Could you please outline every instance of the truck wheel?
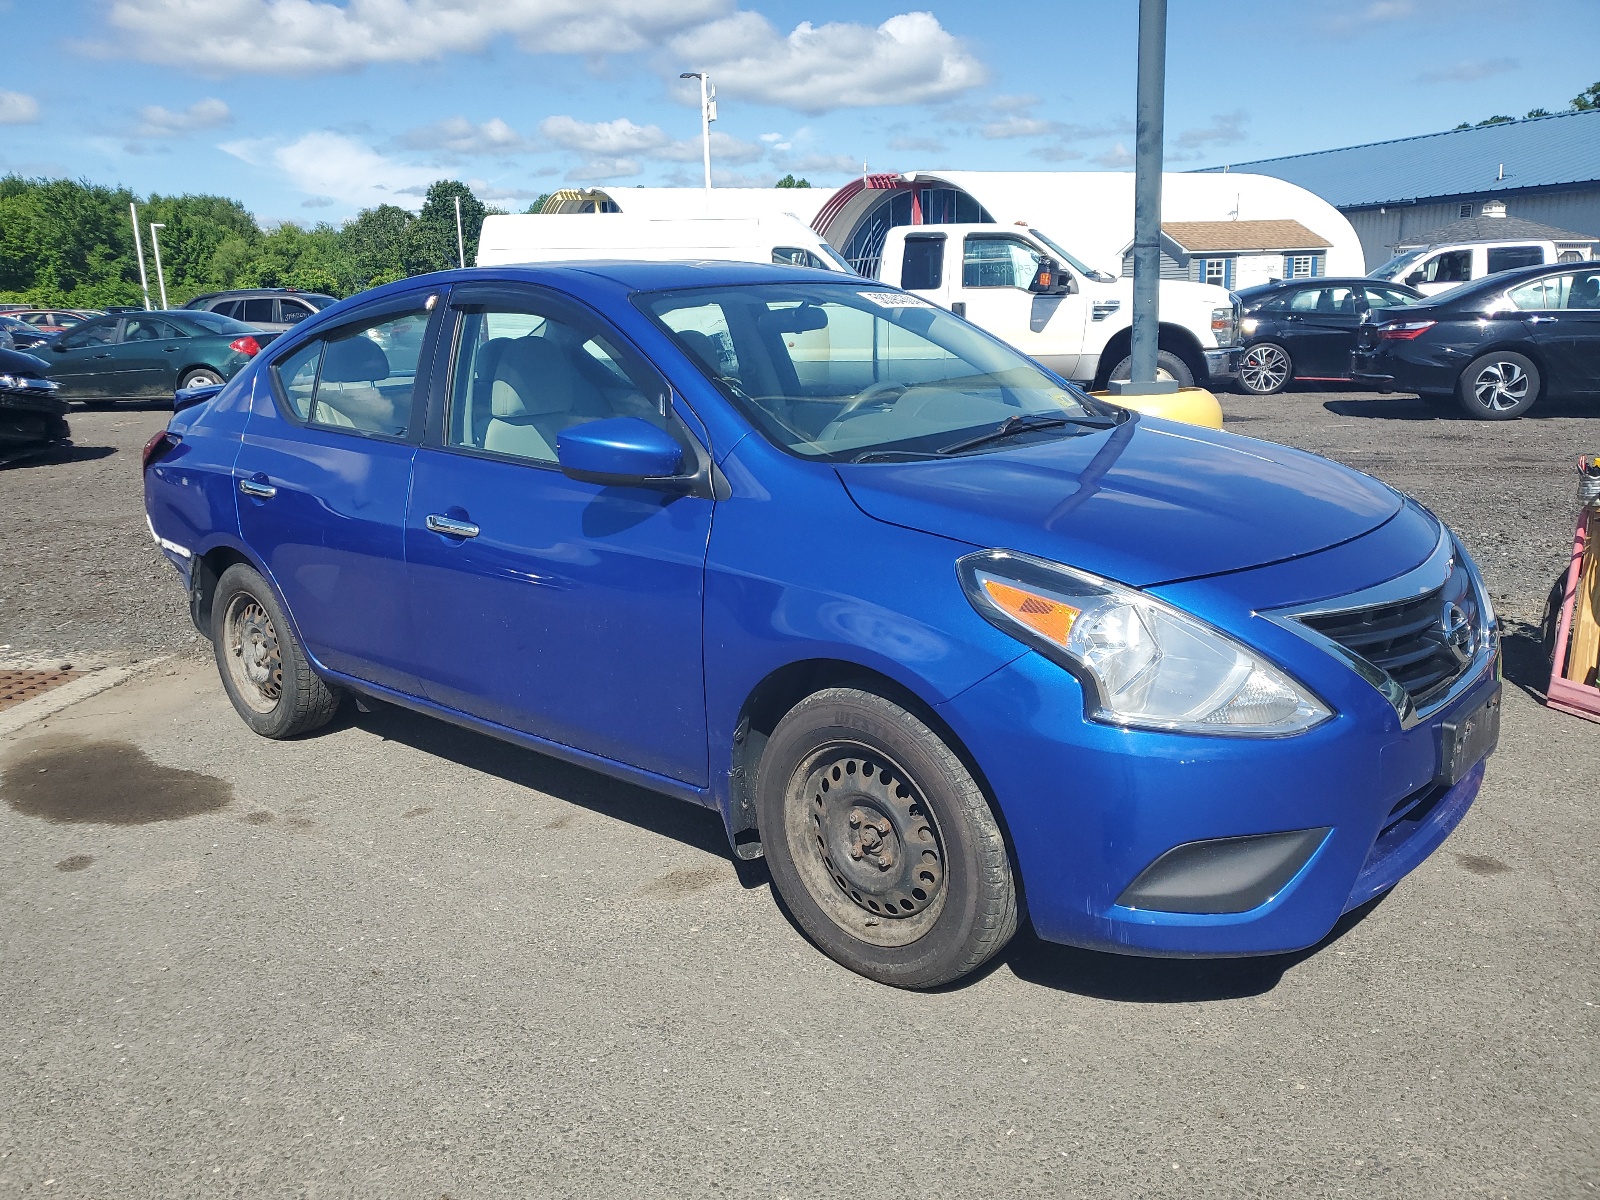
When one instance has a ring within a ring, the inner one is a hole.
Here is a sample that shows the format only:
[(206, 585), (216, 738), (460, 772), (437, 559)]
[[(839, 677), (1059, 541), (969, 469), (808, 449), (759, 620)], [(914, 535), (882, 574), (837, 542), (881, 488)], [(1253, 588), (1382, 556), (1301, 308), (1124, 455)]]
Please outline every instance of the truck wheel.
[(757, 814), (771, 877), (790, 913), (812, 941), (837, 962), (869, 978), (900, 988), (928, 988), (959, 978), (989, 959), (1011, 939), (1019, 919), (1016, 891), (1004, 840), (984, 795), (958, 757), (915, 715), (879, 695), (855, 688), (833, 688), (809, 696), (780, 720), (763, 752), (757, 782)]
[(1470, 417), (1487, 420), (1508, 420), (1518, 417), (1530, 409), (1537, 400), (1541, 390), (1541, 379), (1538, 367), (1527, 357), (1511, 351), (1493, 351), (1478, 358), (1469, 364), (1458, 380), (1457, 401)]
[[(1158, 354), (1156, 377), (1158, 381), (1175, 380), (1181, 389), (1195, 386), (1194, 374), (1182, 359), (1170, 351), (1160, 350)], [(1131, 380), (1131, 355), (1120, 361), (1108, 375), (1108, 381), (1124, 381)]]
[(1272, 395), (1282, 391), (1293, 376), (1292, 358), (1283, 346), (1269, 342), (1262, 342), (1247, 348), (1240, 362), (1238, 378), (1241, 388), (1247, 393), (1260, 396)]
[(274, 594), (259, 573), (245, 564), (234, 564), (224, 572), (215, 589), (212, 604), (212, 643), (223, 685), (238, 714), (254, 732), (271, 739), (284, 739), (324, 726), (336, 713), (342, 696), (313, 672)]

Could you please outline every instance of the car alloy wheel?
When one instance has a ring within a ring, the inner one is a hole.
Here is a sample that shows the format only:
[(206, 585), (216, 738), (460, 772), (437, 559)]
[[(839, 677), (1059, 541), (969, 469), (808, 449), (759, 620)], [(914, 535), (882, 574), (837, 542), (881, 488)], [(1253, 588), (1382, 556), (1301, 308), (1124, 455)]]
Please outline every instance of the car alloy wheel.
[(224, 618), (225, 654), (230, 676), (240, 698), (255, 712), (268, 715), (276, 708), (282, 696), (283, 666), (277, 633), (270, 615), (256, 598), (244, 592), (233, 595)]
[(202, 368), (189, 372), (180, 383), (180, 390), (189, 388), (220, 385), (225, 382), (218, 372)]
[(1513, 410), (1527, 399), (1531, 383), (1527, 374), (1516, 363), (1505, 360), (1495, 360), (1478, 371), (1472, 385), (1474, 394), (1480, 405), (1491, 411), (1502, 412)]
[(1292, 374), (1292, 366), (1288, 354), (1279, 346), (1269, 343), (1261, 343), (1246, 350), (1239, 367), (1239, 381), (1248, 392), (1258, 395), (1270, 395), (1284, 389)]

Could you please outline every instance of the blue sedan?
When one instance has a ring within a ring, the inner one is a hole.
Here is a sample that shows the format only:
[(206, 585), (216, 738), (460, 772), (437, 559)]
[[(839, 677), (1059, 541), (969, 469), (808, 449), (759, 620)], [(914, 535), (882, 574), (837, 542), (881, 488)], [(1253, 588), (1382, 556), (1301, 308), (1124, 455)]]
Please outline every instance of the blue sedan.
[(1373, 479), (1309, 454), (1126, 412), (1087, 396), (953, 314), (883, 285), (804, 269), (737, 264), (599, 263), (447, 272), (388, 285), (324, 310), (267, 348), (227, 384), (189, 392), (144, 455), (149, 526), (186, 584), (195, 624), (212, 640), (223, 686), (243, 719), (263, 737), (289, 738), (321, 727), (349, 694), (394, 702), (718, 811), (736, 858), (764, 858), (786, 905), (814, 944), (852, 970), (899, 987), (931, 987), (969, 973), (1002, 948), (1023, 918), (1046, 940), (1142, 955), (1251, 955), (1312, 946), (1347, 912), (1392, 886), (1443, 842), (1474, 800), (1499, 729), (1498, 626), (1480, 577), (1457, 538), (1425, 509)]

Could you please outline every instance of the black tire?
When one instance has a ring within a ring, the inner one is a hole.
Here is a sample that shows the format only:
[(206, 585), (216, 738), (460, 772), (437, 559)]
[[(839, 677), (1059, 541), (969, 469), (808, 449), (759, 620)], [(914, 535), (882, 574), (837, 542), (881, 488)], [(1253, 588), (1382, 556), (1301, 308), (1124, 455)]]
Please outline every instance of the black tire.
[(1493, 351), (1472, 361), (1462, 373), (1457, 383), (1456, 398), (1460, 406), (1469, 416), (1482, 420), (1510, 420), (1521, 416), (1537, 402), (1542, 389), (1542, 378), (1538, 366), (1522, 354), (1509, 351)]
[(871, 979), (902, 988), (929, 988), (959, 978), (988, 960), (1010, 940), (1019, 921), (1016, 890), (1003, 836), (981, 789), (955, 754), (926, 724), (902, 707), (870, 691), (839, 687), (815, 693), (779, 721), (761, 757), (756, 790), (758, 820), (771, 877), (789, 910), (811, 940), (838, 963)]
[[(1159, 350), (1157, 362), (1157, 380), (1176, 380), (1180, 388), (1187, 388), (1195, 386), (1195, 375), (1188, 365), (1178, 355), (1166, 350)], [(1107, 375), (1107, 382), (1131, 380), (1131, 354), (1120, 361)]]
[(182, 390), (190, 387), (224, 383), (225, 379), (219, 372), (207, 367), (198, 367), (187, 371), (179, 381), (177, 390)]
[(1260, 396), (1272, 395), (1281, 392), (1294, 377), (1293, 360), (1286, 348), (1275, 342), (1260, 342), (1246, 348), (1240, 359), (1238, 381), (1240, 389), (1248, 394)]
[(285, 739), (319, 728), (334, 717), (342, 696), (314, 673), (273, 591), (252, 567), (238, 563), (225, 570), (214, 591), (211, 613), (211, 637), (221, 680), (238, 714), (254, 732), (270, 739)]

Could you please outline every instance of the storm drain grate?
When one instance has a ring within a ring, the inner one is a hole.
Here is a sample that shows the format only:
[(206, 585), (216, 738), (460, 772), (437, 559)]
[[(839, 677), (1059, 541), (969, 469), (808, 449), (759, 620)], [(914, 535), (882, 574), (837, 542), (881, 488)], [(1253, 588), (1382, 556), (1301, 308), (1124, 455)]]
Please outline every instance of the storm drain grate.
[(0, 670), (0, 711), (24, 702), (71, 681), (83, 673), (71, 670)]

